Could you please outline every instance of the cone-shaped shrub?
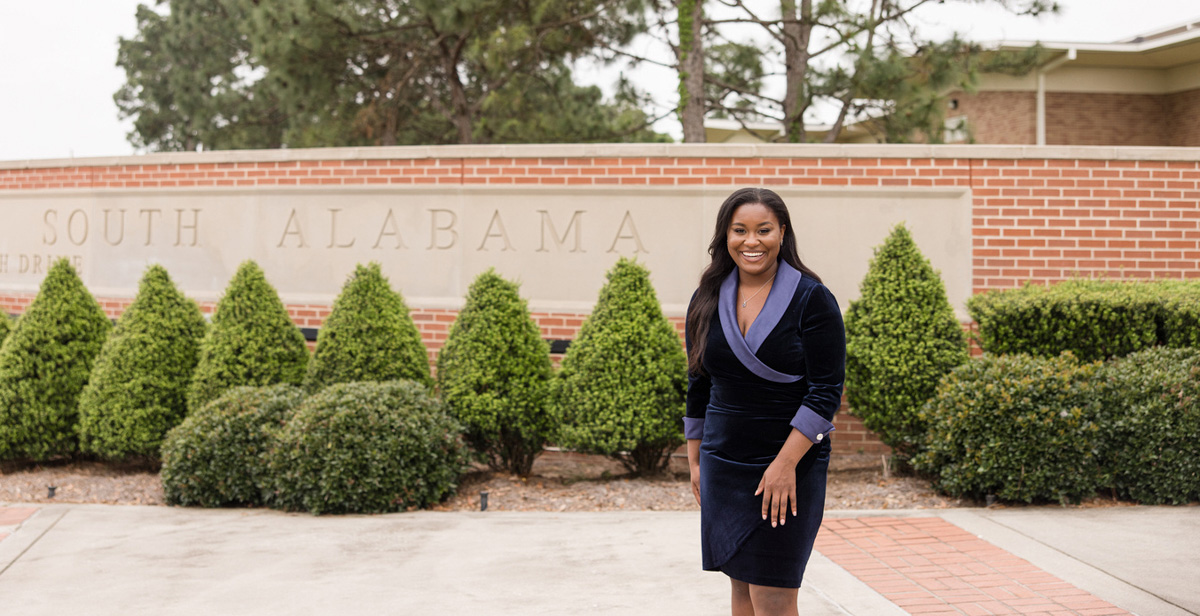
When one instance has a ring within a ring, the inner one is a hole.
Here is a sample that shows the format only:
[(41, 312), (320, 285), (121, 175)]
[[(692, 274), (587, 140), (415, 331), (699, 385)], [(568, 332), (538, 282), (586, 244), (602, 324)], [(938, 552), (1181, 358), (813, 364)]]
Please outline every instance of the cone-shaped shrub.
[(79, 403), (80, 450), (115, 460), (132, 456), (157, 457), (165, 434), (182, 420), (187, 412), (187, 389), (197, 364), (199, 344), (204, 335), (206, 324), (197, 304), (183, 295), (171, 280), (165, 268), (156, 264), (147, 270), (140, 283), (137, 297), (122, 315), (101, 350)]
[(74, 269), (66, 259), (60, 259), (52, 265), (37, 295), (0, 349), (0, 459), (26, 458), (44, 460), (57, 455), (72, 455), (77, 449), (78, 397), (86, 384), (94, 361), (112, 326), (102, 309), (84, 286)]
[(12, 327), (12, 319), (5, 313), (0, 313), (0, 345), (1, 347)]
[(269, 454), (281, 430), (304, 400), (303, 391), (292, 385), (281, 384), (265, 387), (236, 387), (192, 413), (179, 425), (168, 433), (162, 447), (162, 480), (165, 499), (169, 504), (210, 507), (265, 504), (274, 490), (274, 481), (269, 469)]
[(432, 386), (428, 357), (419, 333), (401, 296), (391, 288), (378, 263), (366, 266), (358, 265), (334, 303), (330, 314), (319, 332), (317, 346), (305, 379), (305, 388), (312, 393), (334, 383), (408, 379)]
[(446, 413), (438, 400), (422, 384), (408, 380), (382, 383), (337, 383), (306, 399), (281, 432), (269, 456), (275, 488), (270, 505), (289, 510), (306, 510), (314, 514), (335, 513), (383, 513), (423, 507), (438, 501), (454, 491), (468, 461), (468, 451), (461, 437), (461, 425)]
[(486, 457), (490, 467), (527, 475), (549, 436), (552, 426), (545, 401), (551, 370), (548, 345), (541, 337), (539, 328), (531, 318), (525, 301), (520, 297), (517, 284), (505, 280), (491, 269), (477, 277), (468, 292), (464, 306), (450, 330), (446, 342), (437, 359), (437, 380), (440, 393), (448, 411), (466, 426), (467, 443)]
[(252, 261), (246, 261), (239, 268), (216, 307), (211, 324), (200, 348), (200, 357), (188, 394), (188, 410), (195, 410), (230, 388), (240, 386), (260, 386), (281, 383), (300, 385), (304, 378), (308, 352), (303, 335), (291, 320), (275, 289), (269, 284), (260, 268)]
[(678, 333), (663, 314), (645, 267), (623, 258), (609, 271), (595, 308), (583, 324), (579, 335), (568, 349), (558, 376), (552, 381), (552, 411), (560, 421), (557, 443), (575, 450), (612, 456), (635, 473), (654, 472), (665, 468), (671, 451), (683, 442), (682, 425), (686, 387), (686, 359)]
[(924, 403), (933, 396), (940, 378), (969, 359), (965, 335), (948, 300), (941, 278), (921, 252), (904, 225), (895, 227), (883, 245), (877, 248), (860, 288), (860, 298), (850, 303), (845, 320), (847, 336), (846, 389), (850, 409), (903, 460), (920, 450), (925, 430), (919, 412)]

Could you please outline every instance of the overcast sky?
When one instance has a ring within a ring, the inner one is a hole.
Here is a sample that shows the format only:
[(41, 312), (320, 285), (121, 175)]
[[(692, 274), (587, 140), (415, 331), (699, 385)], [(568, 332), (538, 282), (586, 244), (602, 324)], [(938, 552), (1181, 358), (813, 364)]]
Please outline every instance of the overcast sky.
[[(131, 37), (136, 33), (135, 10), (140, 0), (0, 0), (0, 161), (135, 154), (125, 135), (130, 129), (129, 123), (120, 121), (112, 96), (125, 77), (115, 65), (118, 36)], [(957, 30), (976, 40), (1029, 40), (1091, 42), (1112, 42), (1190, 20), (1200, 19), (1200, 4), (1194, 0), (1058, 0), (1063, 7), (1061, 14), (1039, 20), (1012, 17), (1002, 10), (947, 2), (926, 12), (923, 21), (931, 31)], [(611, 79), (607, 72), (590, 77), (603, 82)], [(581, 81), (590, 80), (588, 75), (579, 75)]]

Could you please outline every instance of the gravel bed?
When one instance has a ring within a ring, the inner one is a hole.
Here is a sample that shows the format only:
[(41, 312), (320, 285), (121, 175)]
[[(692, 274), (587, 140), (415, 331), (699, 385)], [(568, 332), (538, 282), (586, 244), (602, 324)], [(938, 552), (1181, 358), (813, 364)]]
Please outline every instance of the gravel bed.
[[(533, 511), (698, 510), (689, 488), (685, 458), (674, 458), (669, 472), (657, 477), (631, 478), (620, 464), (604, 457), (565, 452), (549, 451), (539, 457), (529, 478), (477, 469), (464, 477), (457, 494), (432, 509), (447, 511), (480, 509), (480, 491), (488, 492), (488, 510)], [(145, 467), (113, 465), (96, 462), (71, 462), (20, 467), (11, 464), (0, 470), (0, 503), (96, 503), (138, 505), (164, 505), (159, 473)], [(884, 477), (881, 457), (866, 455), (833, 456), (826, 502), (826, 509), (910, 509), (955, 507), (974, 505), (933, 493), (926, 481), (911, 477)], [(55, 497), (49, 499), (47, 486), (56, 486)]]

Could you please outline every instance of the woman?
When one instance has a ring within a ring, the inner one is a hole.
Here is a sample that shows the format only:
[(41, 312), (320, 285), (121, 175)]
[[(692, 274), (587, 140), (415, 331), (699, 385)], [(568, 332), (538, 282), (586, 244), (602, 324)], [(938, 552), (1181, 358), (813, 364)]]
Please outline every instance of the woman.
[(822, 517), (833, 416), (841, 401), (845, 355), (845, 335), (838, 303), (817, 276), (800, 261), (789, 213), (779, 196), (770, 190), (749, 188), (736, 191), (721, 205), (709, 251), (712, 258), (689, 305), (686, 328), (689, 374), (685, 427), (693, 493), (701, 507), (703, 569), (724, 571), (731, 579), (733, 615), (797, 614), (797, 593)]

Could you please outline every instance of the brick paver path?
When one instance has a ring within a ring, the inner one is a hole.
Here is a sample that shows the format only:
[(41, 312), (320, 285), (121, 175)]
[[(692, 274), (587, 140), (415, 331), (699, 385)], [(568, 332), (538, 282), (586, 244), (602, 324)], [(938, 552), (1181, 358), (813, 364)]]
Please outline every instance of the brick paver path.
[(33, 508), (8, 507), (0, 506), (0, 541), (4, 540), (10, 533), (6, 531), (13, 530), (39, 509)]
[(1035, 616), (1104, 616), (1130, 614), (1122, 610), (939, 518), (862, 517), (858, 518), (826, 518), (816, 544), (817, 550), (911, 614), (965, 614), (969, 616), (996, 614), (1019, 614)]

